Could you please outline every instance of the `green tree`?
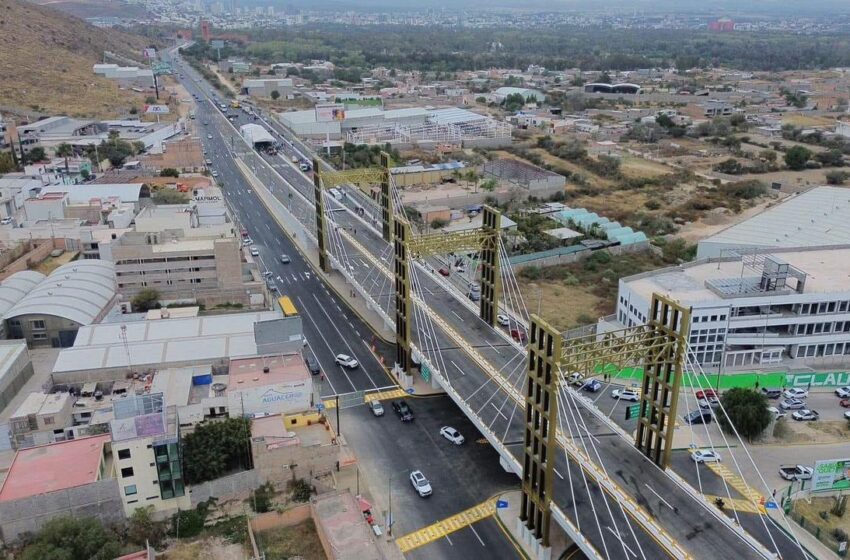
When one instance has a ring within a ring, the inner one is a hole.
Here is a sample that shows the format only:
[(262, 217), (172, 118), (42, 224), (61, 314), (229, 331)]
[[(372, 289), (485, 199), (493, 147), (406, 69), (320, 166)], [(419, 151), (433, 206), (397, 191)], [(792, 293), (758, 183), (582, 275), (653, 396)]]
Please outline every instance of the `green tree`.
[(802, 146), (795, 145), (787, 150), (784, 157), (785, 162), (789, 169), (797, 171), (804, 169), (812, 154), (810, 150)]
[(840, 149), (832, 149), (824, 152), (818, 153), (813, 158), (824, 166), (835, 167), (841, 167), (845, 165), (843, 154)]
[(10, 152), (0, 152), (0, 174), (8, 173), (14, 171), (16, 167), (14, 160)]
[(509, 112), (515, 112), (521, 109), (525, 105), (526, 101), (520, 93), (514, 93), (508, 95), (505, 99), (503, 103), (505, 110)]
[(146, 311), (157, 308), (159, 305), (159, 301), (160, 295), (158, 291), (152, 288), (143, 288), (131, 301), (133, 309), (140, 312)]
[(120, 555), (121, 547), (116, 536), (104, 528), (96, 519), (88, 517), (59, 517), (46, 522), (36, 536), (32, 544), (26, 547), (21, 556), (21, 560), (75, 560), (79, 559), (96, 560), (111, 560)]
[(69, 174), (69, 159), (74, 153), (73, 147), (68, 143), (63, 142), (57, 146), (55, 150), (55, 154), (59, 157), (64, 158), (65, 170), (66, 174)]
[(252, 494), (251, 498), (248, 500), (253, 510), (257, 513), (264, 513), (271, 511), (275, 494), (275, 490), (274, 486), (270, 481), (259, 486)]
[(742, 165), (738, 160), (733, 158), (729, 158), (721, 162), (714, 166), (714, 170), (719, 173), (735, 175), (743, 173), (744, 169)]
[(270, 96), (272, 100), (276, 100), (279, 99), (280, 95), (279, 91), (277, 90), (273, 90), (270, 94)]
[(45, 149), (39, 146), (35, 146), (25, 153), (25, 161), (29, 163), (33, 163), (42, 161), (46, 158), (46, 154)]
[(177, 169), (173, 168), (163, 168), (160, 172), (160, 176), (163, 177), (171, 177), (178, 178), (179, 176), (179, 172)]
[(759, 157), (767, 162), (772, 164), (776, 162), (777, 158), (777, 153), (772, 150), (766, 149), (759, 152)]
[(245, 418), (229, 418), (225, 420), (209, 424), (202, 424), (184, 438), (183, 445), (183, 465), (187, 484), (194, 484), (219, 477), (236, 470), (251, 468), (250, 435), (250, 421)]
[(724, 430), (731, 433), (733, 425), (741, 436), (750, 441), (760, 435), (771, 422), (771, 414), (768, 408), (767, 398), (754, 390), (747, 388), (731, 388), (722, 395), (721, 402), (725, 415), (721, 412), (717, 414), (718, 422)]
[(140, 507), (135, 510), (129, 519), (127, 537), (131, 542), (137, 545), (143, 546), (148, 543), (155, 548), (159, 547), (166, 536), (167, 530), (167, 523), (160, 521), (156, 521), (153, 516), (154, 507), (152, 505), (145, 507)]
[(492, 192), (496, 189), (498, 185), (498, 181), (493, 178), (489, 178), (481, 183), (481, 189), (487, 192)]
[(177, 190), (168, 188), (160, 188), (153, 194), (152, 199), (155, 204), (165, 205), (172, 204), (184, 204), (189, 201), (188, 196), (184, 193), (178, 192)]
[(448, 220), (447, 220), (440, 218), (436, 218), (430, 222), (430, 227), (433, 229), (439, 229), (444, 228), (447, 224), (448, 226)]

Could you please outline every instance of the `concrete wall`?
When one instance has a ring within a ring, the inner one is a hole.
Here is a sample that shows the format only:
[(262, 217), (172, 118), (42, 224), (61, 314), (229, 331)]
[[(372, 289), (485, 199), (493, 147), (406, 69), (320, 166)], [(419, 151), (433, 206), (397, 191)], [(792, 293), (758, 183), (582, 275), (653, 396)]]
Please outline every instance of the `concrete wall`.
[(65, 243), (63, 239), (54, 239), (53, 242), (48, 239), (45, 240), (35, 240), (32, 245), (26, 245), (30, 250), (10, 263), (6, 265), (0, 273), (0, 281), (4, 280), (8, 277), (17, 272), (30, 269), (47, 258), (54, 248), (65, 248)]
[[(588, 250), (577, 252), (540, 258), (512, 264), (512, 268), (515, 272), (524, 268), (531, 267), (545, 267), (576, 262), (591, 255), (593, 252)], [(623, 246), (618, 245), (602, 249), (601, 250), (615, 256), (623, 254), (648, 250), (652, 247), (649, 241), (642, 242)]]
[(206, 501), (211, 497), (215, 497), (221, 499), (241, 496), (257, 488), (263, 484), (265, 480), (260, 472), (256, 470), (248, 470), (213, 480), (197, 485), (191, 486), (190, 490), (191, 506), (195, 507), (200, 503)]
[(6, 373), (0, 381), (0, 410), (5, 409), (16, 395), (33, 375), (33, 369), (30, 356), (25, 344), (21, 341), (2, 341), (0, 344), (9, 345), (15, 345), (19, 344), (23, 347), (23, 351), (19, 353), (9, 365)]
[(311, 518), (311, 509), (308, 503), (281, 512), (273, 511), (258, 515), (249, 521), (253, 532), (261, 532), (283, 527), (288, 527), (297, 525)]
[(125, 520), (118, 482), (112, 479), (108, 479), (73, 488), (6, 502), (0, 502), (0, 530), (3, 541), (8, 544), (15, 541), (24, 533), (36, 533), (47, 520), (62, 516), (85, 517), (95, 517), (105, 524), (121, 523)]

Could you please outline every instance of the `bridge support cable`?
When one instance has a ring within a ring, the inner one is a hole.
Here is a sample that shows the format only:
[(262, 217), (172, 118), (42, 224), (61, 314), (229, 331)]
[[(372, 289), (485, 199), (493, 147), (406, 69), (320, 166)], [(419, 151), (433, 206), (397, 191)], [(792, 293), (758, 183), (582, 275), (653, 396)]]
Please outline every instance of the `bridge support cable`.
[[(695, 471), (698, 485), (698, 490), (701, 495), (704, 495), (700, 467), (699, 463), (695, 461), (694, 462)], [(689, 391), (684, 391), (685, 418), (689, 418), (691, 413), (691, 408), (690, 404)], [(691, 449), (697, 449), (695, 437), (695, 431), (692, 424), (687, 431), (689, 432), (691, 441), (690, 446)], [(698, 403), (694, 397), (696, 408), (693, 410), (698, 410)]]
[[(521, 326), (527, 328), (530, 318), (527, 307), (518, 284), (516, 276), (510, 264), (508, 253), (500, 237), (500, 245), (501, 257), (503, 264), (502, 268), (506, 279), (506, 283), (512, 287), (517, 297), (518, 305), (512, 310), (519, 314), (519, 318), (525, 324), (516, 326)], [(512, 323), (516, 321), (514, 314), (510, 314), (510, 319)]]
[[(576, 400), (573, 390), (558, 383), (561, 398), (565, 408), (572, 418), (572, 422), (577, 431), (584, 431), (584, 436), (579, 436), (578, 440), (581, 444), (587, 457), (596, 457), (596, 462), (606, 478), (611, 478), (595, 443), (593, 435), (588, 427), (583, 414), (580, 413), (579, 404)], [(615, 496), (616, 503), (642, 558), (646, 560), (645, 554), (636, 535), (630, 519), (619, 498)], [(628, 548), (618, 526), (615, 515), (612, 511), (608, 500), (604, 499), (606, 509), (622, 548), (624, 557), (628, 557)], [(559, 371), (559, 380), (564, 378)], [(593, 453), (588, 450), (588, 441)]]
[[(316, 229), (316, 236), (318, 247), (319, 266), (323, 272), (330, 273), (330, 263), (328, 263), (325, 234), (325, 215), (324, 200), (322, 194), (322, 188), (321, 179), (318, 172), (315, 172), (313, 176)], [(314, 170), (318, 170), (316, 160), (313, 160)]]
[[(772, 497), (772, 491), (755, 462), (747, 446), (728, 414), (720, 399), (718, 408), (726, 418), (732, 430), (738, 445), (744, 452), (750, 464), (756, 473), (761, 483), (765, 495)], [(785, 531), (789, 534), (804, 558), (809, 559), (811, 558), (797, 537), (782, 507), (777, 509), (785, 526)], [(708, 378), (699, 361), (693, 360), (691, 363), (694, 368), (694, 378), (702, 391), (702, 382), (701, 378), (707, 380)], [(767, 527), (765, 516), (761, 516), (763, 525), (769, 536), (775, 552), (779, 555), (780, 553), (772, 534)], [(743, 478), (743, 472), (736, 458), (731, 452), (731, 448), (726, 440), (726, 435), (720, 430), (729, 449), (735, 466), (738, 470), (740, 476)]]
[[(430, 317), (425, 310), (414, 304), (413, 308), (418, 325), (417, 332), (423, 337), (431, 341), (431, 345), (432, 361), (438, 364), (440, 370), (449, 384), (451, 384), (451, 378), (446, 367), (436, 330)], [(414, 295), (418, 294), (421, 300), (425, 301), (425, 294), (416, 268), (412, 263), (408, 263), (412, 286)]]

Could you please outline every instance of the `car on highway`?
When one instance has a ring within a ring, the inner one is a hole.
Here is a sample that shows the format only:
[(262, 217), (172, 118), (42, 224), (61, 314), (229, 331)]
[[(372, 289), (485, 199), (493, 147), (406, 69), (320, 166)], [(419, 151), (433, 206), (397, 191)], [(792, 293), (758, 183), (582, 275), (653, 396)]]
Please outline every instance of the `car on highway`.
[(783, 396), (787, 399), (804, 399), (808, 397), (808, 391), (804, 389), (800, 388), (789, 388), (783, 392)]
[(263, 276), (268, 278), (269, 277), (273, 276), (273, 272), (269, 270), (265, 270), (262, 274)]
[(359, 365), (358, 361), (352, 357), (346, 354), (339, 354), (335, 356), (335, 363), (341, 366), (345, 367), (349, 369), (356, 369)]
[(503, 314), (498, 314), (497, 317), (497, 323), (502, 326), (509, 326), (510, 322), (510, 320), (508, 316)]
[(840, 398), (850, 398), (850, 386), (843, 386), (845, 387), (836, 388), (835, 391), (836, 396)]
[(259, 255), (259, 251), (256, 247), (252, 247), (251, 246), (250, 251), (251, 256), (256, 257), (260, 256)]
[(254, 241), (249, 237), (245, 237), (243, 240), (243, 245), (245, 246), (249, 246), (254, 244)]
[(722, 461), (721, 455), (715, 451), (709, 450), (698, 449), (691, 451), (690, 456), (693, 461), (697, 463), (718, 463)]
[(288, 255), (284, 254), (280, 256), (280, 262), (284, 264), (289, 264), (291, 261), (290, 257)]
[(590, 379), (582, 385), (582, 390), (590, 392), (599, 392), (602, 388), (602, 383), (597, 379)]
[(412, 410), (406, 402), (407, 401), (401, 400), (397, 400), (392, 402), (392, 407), (395, 412), (399, 417), (402, 422), (408, 422), (414, 420)]
[(697, 424), (707, 424), (711, 423), (713, 415), (710, 410), (694, 410), (682, 418), (686, 423), (690, 425)]
[(375, 399), (376, 400), (368, 401), (367, 405), (372, 413), (376, 417), (380, 417), (384, 415), (384, 409), (382, 404), (379, 400)]
[(213, 138), (212, 134), (208, 134), (207, 137), (208, 139), (212, 139)]
[[(522, 344), (526, 344), (528, 341), (527, 336), (525, 331), (521, 329), (512, 329), (510, 332), (512, 339)], [(480, 299), (480, 295), (474, 300), (476, 301)]]
[(463, 435), (458, 432), (455, 428), (448, 426), (444, 426), (439, 431), (440, 435), (456, 445), (462, 445), (465, 441)]
[(212, 177), (218, 177), (218, 172), (214, 170), (214, 171), (211, 172)]
[(421, 498), (423, 498), (432, 495), (432, 488), (429, 482), (422, 472), (417, 470), (411, 472), (409, 476), (411, 484)]
[(311, 166), (309, 163), (305, 162), (301, 162), (299, 165), (299, 169), (303, 172), (307, 172), (311, 170)]
[(213, 162), (212, 161), (211, 159), (207, 159), (206, 158), (205, 163), (207, 166), (211, 166)]
[(305, 358), (305, 363), (309, 372), (313, 375), (319, 375), (321, 372), (320, 364), (318, 362), (313, 356), (309, 356)]
[(790, 399), (785, 399), (779, 403), (779, 407), (784, 410), (796, 410), (805, 408), (805, 403), (801, 400), (792, 398)]
[(813, 468), (801, 465), (783, 465), (779, 467), (778, 472), (783, 479), (791, 481), (802, 480), (808, 480), (812, 478), (813, 474)]
[(569, 384), (574, 386), (579, 387), (583, 386), (585, 382), (585, 378), (583, 374), (578, 372), (574, 372), (568, 376), (567, 380)]
[(815, 421), (819, 419), (819, 412), (807, 409), (804, 409), (796, 411), (792, 414), (792, 418), (797, 421)]
[(445, 277), (447, 277), (450, 275), (450, 271), (445, 267), (443, 267), (438, 270), (439, 274)]
[(630, 401), (635, 402), (639, 401), (640, 397), (639, 393), (636, 389), (628, 388), (622, 389), (616, 389), (612, 391), (611, 396), (616, 399)]

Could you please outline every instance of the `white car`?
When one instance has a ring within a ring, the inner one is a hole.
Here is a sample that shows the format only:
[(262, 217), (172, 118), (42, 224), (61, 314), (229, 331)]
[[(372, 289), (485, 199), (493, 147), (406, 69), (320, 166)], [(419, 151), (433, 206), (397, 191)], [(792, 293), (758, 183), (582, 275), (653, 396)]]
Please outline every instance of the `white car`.
[(850, 410), (844, 412), (844, 418), (850, 420)]
[(835, 394), (840, 398), (846, 398), (850, 397), (850, 386), (844, 386), (846, 387), (842, 387), (835, 389)]
[(497, 317), (497, 323), (502, 326), (509, 326), (510, 322), (509, 317), (503, 314), (498, 314)]
[(212, 139), (213, 138), (212, 134), (208, 134), (207, 137), (208, 139)]
[(773, 406), (769, 406), (768, 409), (769, 412), (774, 415), (775, 419), (778, 420), (782, 418), (786, 417), (786, 413), (777, 408)]
[(421, 498), (422, 498), (432, 495), (432, 488), (429, 482), (422, 472), (417, 470), (410, 473), (410, 482)]
[(211, 172), (211, 176), (215, 178), (218, 177), (218, 172), (214, 170)]
[(636, 402), (640, 400), (640, 396), (637, 390), (628, 388), (624, 389), (616, 389), (612, 391), (611, 396), (616, 399), (629, 401)]
[(815, 421), (819, 419), (819, 413), (815, 411), (807, 409), (804, 409), (796, 411), (792, 414), (792, 418), (797, 421)]
[(255, 247), (251, 247), (250, 252), (251, 256), (256, 257), (260, 256), (259, 255), (259, 250)]
[(339, 354), (335, 356), (335, 363), (344, 367), (351, 369), (358, 368), (359, 364), (357, 360), (350, 356), (345, 354)]
[(697, 463), (708, 463), (721, 462), (722, 459), (719, 453), (709, 450), (704, 450), (699, 449), (691, 451), (690, 455), (693, 461)]
[(791, 388), (783, 391), (783, 396), (787, 399), (803, 399), (808, 397), (808, 391), (804, 389), (800, 388)]
[(457, 430), (452, 427), (445, 426), (440, 429), (440, 434), (442, 436), (456, 445), (462, 445), (465, 441), (464, 437)]

